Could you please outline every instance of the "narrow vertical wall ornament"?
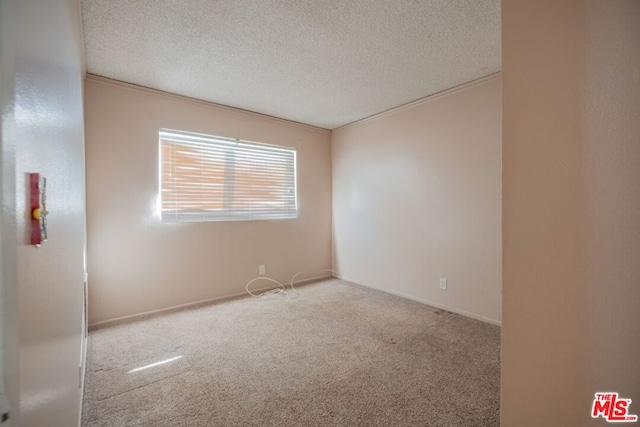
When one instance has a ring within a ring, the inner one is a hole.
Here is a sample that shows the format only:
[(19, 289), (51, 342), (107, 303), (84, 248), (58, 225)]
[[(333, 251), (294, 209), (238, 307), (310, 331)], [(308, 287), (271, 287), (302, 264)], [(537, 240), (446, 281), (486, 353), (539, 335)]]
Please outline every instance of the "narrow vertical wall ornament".
[(31, 245), (39, 246), (47, 240), (47, 222), (46, 218), (48, 214), (46, 207), (46, 178), (41, 177), (39, 173), (29, 173), (30, 189), (30, 201), (31, 223), (32, 227), (31, 234)]

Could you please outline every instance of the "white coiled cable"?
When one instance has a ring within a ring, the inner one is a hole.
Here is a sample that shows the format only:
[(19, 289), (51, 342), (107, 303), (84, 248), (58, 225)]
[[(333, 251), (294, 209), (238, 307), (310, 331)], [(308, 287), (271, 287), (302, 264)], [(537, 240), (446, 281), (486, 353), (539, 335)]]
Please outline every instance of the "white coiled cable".
[[(306, 280), (312, 279), (316, 276), (323, 273), (331, 272), (332, 275), (339, 276), (339, 273), (334, 270), (329, 269), (313, 272), (298, 272), (291, 278), (288, 291), (287, 288), (283, 283), (269, 277), (260, 276), (253, 279), (246, 284), (245, 288), (247, 293), (253, 297), (267, 299), (277, 299), (289, 297), (289, 298), (298, 296), (298, 291), (294, 286), (296, 277), (303, 275), (312, 276)], [(271, 281), (279, 286), (258, 294), (251, 291), (250, 286), (251, 284), (261, 280)]]

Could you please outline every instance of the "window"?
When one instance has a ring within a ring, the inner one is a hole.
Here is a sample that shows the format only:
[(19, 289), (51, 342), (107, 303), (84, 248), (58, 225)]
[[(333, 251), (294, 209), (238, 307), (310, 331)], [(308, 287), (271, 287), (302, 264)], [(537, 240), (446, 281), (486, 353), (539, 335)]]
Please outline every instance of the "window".
[(285, 219), (297, 217), (296, 182), (296, 149), (234, 139), (167, 130), (161, 130), (159, 135), (160, 145), (160, 179), (162, 215), (163, 222), (223, 221), (241, 220)]

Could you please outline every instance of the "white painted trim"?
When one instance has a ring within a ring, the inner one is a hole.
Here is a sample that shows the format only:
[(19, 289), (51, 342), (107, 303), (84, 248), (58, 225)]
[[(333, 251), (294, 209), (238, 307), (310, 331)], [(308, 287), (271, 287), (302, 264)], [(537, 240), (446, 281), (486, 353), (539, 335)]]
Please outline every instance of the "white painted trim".
[[(83, 297), (83, 316), (81, 350), (80, 378), (80, 402), (79, 406), (80, 410), (78, 422), (78, 427), (81, 427), (82, 423), (83, 405), (87, 362), (88, 342), (88, 320), (84, 314), (89, 312), (86, 309), (87, 297), (86, 299), (86, 293)], [(85, 272), (85, 279), (83, 293), (87, 290), (86, 284), (87, 276)]]
[(501, 78), (501, 71), (427, 96), (375, 114), (338, 127), (333, 129), (328, 129), (252, 111), (211, 102), (199, 99), (150, 88), (112, 79), (89, 73), (85, 71), (85, 80), (101, 83), (107, 85), (153, 95), (177, 99), (201, 105), (206, 107), (223, 109), (230, 112), (238, 114), (251, 116), (256, 118), (279, 122), (304, 128), (326, 134), (330, 134), (334, 131), (381, 118), (447, 96), (457, 93), (457, 92)]
[[(82, 16), (82, 8), (81, 1), (77, 0), (77, 5), (76, 10), (77, 16), (77, 20), (79, 23), (79, 30), (80, 46), (78, 47), (80, 51), (81, 67), (81, 76), (84, 80), (87, 74), (86, 59), (86, 47), (84, 35), (84, 26)], [(83, 95), (85, 90), (82, 90)]]
[(82, 339), (84, 344), (83, 345), (83, 351), (81, 363), (80, 374), (80, 379), (81, 383), (80, 390), (80, 411), (79, 418), (78, 427), (81, 427), (82, 423), (83, 406), (85, 385), (86, 371), (87, 363), (87, 358), (88, 336), (84, 334), (84, 329), (83, 331), (83, 335)]
[[(129, 322), (156, 315), (185, 310), (190, 308), (194, 308), (198, 306), (203, 306), (210, 305), (215, 303), (242, 297), (250, 296), (244, 291), (242, 292), (224, 296), (216, 297), (209, 299), (192, 302), (164, 308), (135, 314), (93, 323), (89, 325), (89, 330), (94, 330)], [(299, 285), (332, 278), (332, 275), (311, 278), (295, 281), (294, 284)], [(276, 288), (276, 286), (269, 287), (251, 290), (255, 292), (261, 292)]]
[(342, 280), (389, 294), (404, 298), (413, 301), (454, 313), (470, 318), (502, 327), (501, 321), (485, 317), (475, 313), (437, 303), (421, 298), (413, 296), (400, 292), (392, 291), (378, 287), (362, 283), (360, 283), (350, 279), (342, 277), (337, 277)]
[(381, 112), (353, 122), (338, 127), (332, 130), (335, 131), (343, 129), (370, 121), (376, 120), (406, 110), (456, 93), (485, 83), (501, 78), (501, 71), (496, 73), (441, 91), (416, 100)]
[(330, 134), (331, 130), (303, 123), (297, 122), (268, 115), (225, 105), (211, 102), (159, 90), (137, 85), (96, 75), (87, 72), (85, 80), (90, 81), (106, 85), (157, 96), (176, 99), (196, 104), (201, 106), (218, 109), (222, 109), (229, 112), (241, 115), (249, 116), (254, 118), (272, 121), (304, 128), (310, 130), (325, 134)]

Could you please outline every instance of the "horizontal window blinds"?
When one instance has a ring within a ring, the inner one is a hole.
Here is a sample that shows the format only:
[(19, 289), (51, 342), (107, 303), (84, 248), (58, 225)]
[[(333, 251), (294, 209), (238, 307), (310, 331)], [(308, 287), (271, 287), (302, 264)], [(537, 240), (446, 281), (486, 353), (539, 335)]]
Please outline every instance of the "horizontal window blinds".
[(162, 221), (168, 222), (221, 221), (297, 218), (296, 186), (296, 154), (295, 149), (239, 140), (173, 131), (161, 130), (160, 135), (160, 177), (162, 212)]

